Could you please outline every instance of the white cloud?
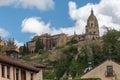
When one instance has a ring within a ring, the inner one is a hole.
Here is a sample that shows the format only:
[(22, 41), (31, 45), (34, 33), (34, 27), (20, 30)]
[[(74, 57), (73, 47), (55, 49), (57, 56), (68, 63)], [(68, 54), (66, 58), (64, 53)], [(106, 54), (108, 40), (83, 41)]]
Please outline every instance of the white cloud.
[(15, 44), (19, 47), (24, 45), (24, 43), (17, 40), (15, 40)]
[(67, 34), (71, 34), (72, 31), (73, 33), (73, 28), (75, 27), (65, 28), (56, 29), (53, 27), (51, 27), (50, 23), (46, 23), (39, 18), (37, 17), (30, 17), (32, 18), (27, 18), (23, 20), (22, 25), (22, 32), (31, 33), (35, 34), (36, 35), (40, 35), (46, 33), (53, 34), (51, 35), (62, 33), (62, 32)]
[(70, 35), (71, 35), (75, 32), (73, 31), (76, 30), (78, 34), (80, 32), (78, 31), (82, 28), (80, 27), (79, 27), (77, 23), (76, 23), (75, 27), (61, 28), (57, 29), (53, 27), (51, 27), (50, 23), (46, 23), (40, 19), (36, 17), (32, 17), (30, 18), (24, 19), (22, 23), (22, 32), (31, 33), (35, 34), (36, 35), (40, 35), (46, 33), (52, 34), (52, 35), (56, 34), (63, 33)]
[(0, 36), (5, 38), (6, 37), (9, 35), (9, 32), (2, 28), (0, 28)]
[(31, 17), (33, 18), (28, 18), (23, 20), (22, 25), (22, 32), (27, 32), (34, 33), (38, 35), (43, 33), (44, 32), (49, 32), (50, 30), (50, 24), (48, 23), (46, 24), (42, 21), (40, 21), (42, 20), (36, 17)]
[(111, 0), (107, 1), (108, 0), (102, 0), (97, 4), (88, 3), (87, 5), (86, 5), (82, 7), (78, 8), (78, 7), (75, 2), (71, 1), (70, 0), (68, 4), (69, 8), (69, 14), (71, 19), (75, 21), (75, 25), (71, 26), (67, 26), (67, 28), (62, 28), (62, 27), (58, 29), (57, 29), (53, 27), (51, 27), (50, 23), (46, 23), (40, 19), (34, 17), (25, 19), (22, 24), (22, 31), (25, 32), (34, 33), (39, 35), (40, 34), (44, 33), (57, 34), (62, 32), (70, 35), (74, 33), (74, 29), (75, 30), (77, 34), (81, 34), (85, 32), (85, 28), (87, 21), (88, 18), (90, 14), (91, 8), (93, 8), (95, 16), (97, 17), (99, 24), (100, 32), (101, 36), (104, 32), (103, 28), (101, 27), (105, 26), (114, 28), (118, 30), (120, 29), (120, 7), (119, 9), (120, 0), (113, 0), (115, 1)]
[[(108, 0), (102, 0), (97, 4), (93, 4), (89, 3), (86, 5), (82, 7), (78, 8), (77, 7), (76, 3), (72, 1), (69, 2), (69, 13), (72, 20), (76, 20), (76, 24), (77, 23), (79, 24), (77, 25), (83, 29), (78, 30), (81, 32), (82, 32), (84, 28), (85, 31), (85, 27), (87, 19), (90, 13), (91, 8), (93, 8), (95, 16), (97, 17), (99, 23), (100, 33), (102, 35), (104, 31), (102, 27), (105, 26), (113, 28), (119, 30), (120, 28), (120, 21), (119, 23), (120, 19), (120, 7), (119, 9), (120, 0), (113, 0), (115, 1), (111, 0), (107, 1)], [(76, 27), (75, 25), (74, 27)]]
[(12, 4), (17, 0), (0, 0), (0, 6), (7, 6)]
[(53, 9), (54, 7), (54, 0), (0, 0), (0, 6), (11, 6), (9, 5), (14, 6), (18, 6), (16, 7), (22, 6), (24, 8), (36, 8), (40, 10), (44, 10)]

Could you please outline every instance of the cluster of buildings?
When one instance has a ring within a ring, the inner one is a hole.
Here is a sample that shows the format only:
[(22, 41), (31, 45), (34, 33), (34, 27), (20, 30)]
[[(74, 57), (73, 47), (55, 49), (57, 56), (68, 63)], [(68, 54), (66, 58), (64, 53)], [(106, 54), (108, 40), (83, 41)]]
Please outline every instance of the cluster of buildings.
[(35, 36), (32, 40), (32, 41), (27, 42), (27, 45), (30, 53), (34, 53), (35, 51), (35, 44), (38, 38), (42, 43), (43, 45), (43, 49), (46, 50), (50, 50), (57, 47), (62, 47), (60, 46), (66, 45), (67, 41), (67, 37), (66, 34), (62, 34), (64, 33), (52, 36), (51, 35), (46, 33), (46, 34), (41, 35), (39, 36)]
[(35, 36), (31, 41), (27, 42), (27, 45), (30, 53), (33, 54), (35, 51), (35, 44), (38, 38), (39, 39), (40, 39), (43, 45), (44, 50), (49, 50), (53, 49), (57, 47), (61, 47), (67, 44), (70, 40), (74, 39), (78, 41), (93, 40), (98, 40), (99, 38), (99, 28), (98, 21), (95, 15), (94, 14), (93, 10), (92, 9), (89, 18), (88, 16), (87, 25), (84, 27), (86, 28), (85, 32), (86, 30), (85, 34), (79, 35), (77, 35), (74, 31), (74, 35), (70, 36), (67, 36), (67, 35), (63, 33), (55, 35), (51, 35), (46, 33), (47, 34), (43, 34), (39, 36)]
[(0, 48), (3, 48), (3, 50), (0, 54), (0, 80), (43, 80), (42, 71), (45, 67), (44, 65), (40, 64), (38, 64), (27, 62), (21, 59), (19, 59), (19, 48), (18, 50), (17, 46), (6, 46), (4, 42), (5, 41), (0, 40)]
[[(43, 80), (42, 71), (45, 67), (45, 66), (39, 64), (31, 63), (26, 62), (18, 58), (19, 49), (15, 46), (10, 46), (12, 47), (6, 47), (3, 54), (0, 54), (0, 80)], [(99, 32), (99, 28), (97, 19), (94, 14), (93, 10), (91, 10), (91, 12), (90, 16), (89, 16), (87, 21), (87, 25), (85, 26), (86, 30), (85, 34), (81, 35), (77, 35), (75, 32), (73, 36), (67, 36), (67, 35), (63, 33), (55, 35), (45, 34), (39, 36), (35, 36), (31, 41), (27, 42), (28, 47), (29, 49), (29, 51), (32, 55), (35, 51), (35, 44), (38, 38), (39, 39), (40, 39), (43, 45), (43, 49), (46, 50), (50, 50), (59, 47), (61, 47), (67, 44), (67, 42), (68, 42), (73, 39), (80, 41), (100, 40)], [(120, 80), (120, 64), (117, 63), (111, 60), (106, 60), (106, 61), (102, 63), (96, 67), (92, 69), (91, 69), (82, 75), (81, 76), (80, 78), (101, 78), (103, 80)], [(0, 41), (0, 46), (3, 46), (4, 44), (4, 43), (1, 39)]]

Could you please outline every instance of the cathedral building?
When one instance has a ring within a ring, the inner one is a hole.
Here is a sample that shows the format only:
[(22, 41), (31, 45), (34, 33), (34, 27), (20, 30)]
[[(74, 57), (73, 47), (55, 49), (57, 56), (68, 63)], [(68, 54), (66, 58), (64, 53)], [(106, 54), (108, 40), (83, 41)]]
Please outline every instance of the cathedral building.
[(61, 47), (65, 45), (72, 40), (76, 40), (81, 43), (79, 44), (82, 45), (80, 44), (87, 41), (90, 42), (91, 40), (91, 42), (95, 40), (97, 40), (95, 41), (99, 40), (99, 28), (98, 21), (95, 15), (94, 16), (94, 12), (91, 8), (91, 12), (90, 15), (87, 20), (87, 23), (85, 27), (85, 34), (81, 34), (79, 35), (74, 32), (74, 35), (68, 36), (67, 35), (63, 33), (55, 35), (52, 35), (48, 34), (48, 33), (37, 36), (35, 36), (32, 40), (32, 41), (27, 42), (28, 47), (30, 51), (28, 52), (33, 53), (35, 52), (35, 44), (37, 39), (39, 38), (41, 41), (43, 45), (43, 49), (46, 50), (50, 50), (54, 49), (58, 47)]

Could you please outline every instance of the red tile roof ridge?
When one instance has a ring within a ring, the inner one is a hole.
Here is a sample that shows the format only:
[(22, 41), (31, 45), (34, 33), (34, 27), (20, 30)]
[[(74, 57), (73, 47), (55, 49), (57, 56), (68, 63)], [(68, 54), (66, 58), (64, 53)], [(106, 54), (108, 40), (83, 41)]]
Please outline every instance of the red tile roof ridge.
[(18, 59), (14, 59), (4, 54), (2, 55), (0, 55), (0, 62), (4, 62), (12, 65), (17, 66), (28, 69), (29, 70), (31, 70), (37, 72), (39, 71), (37, 68), (23, 60)]

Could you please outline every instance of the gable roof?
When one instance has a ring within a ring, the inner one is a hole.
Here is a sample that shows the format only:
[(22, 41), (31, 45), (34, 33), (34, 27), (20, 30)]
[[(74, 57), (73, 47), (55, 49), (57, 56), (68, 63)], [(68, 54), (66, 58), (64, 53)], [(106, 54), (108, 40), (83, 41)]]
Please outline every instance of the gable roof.
[(14, 59), (8, 56), (4, 55), (0, 55), (0, 63), (11, 65), (17, 67), (28, 70), (33, 72), (37, 72), (35, 73), (39, 72), (39, 69), (28, 63), (22, 60), (16, 59)]
[(119, 65), (120, 65), (120, 64), (110, 59), (108, 59), (104, 61), (100, 64), (93, 68), (87, 72), (82, 74), (80, 77), (84, 76), (85, 75), (98, 67), (108, 61), (111, 61)]

